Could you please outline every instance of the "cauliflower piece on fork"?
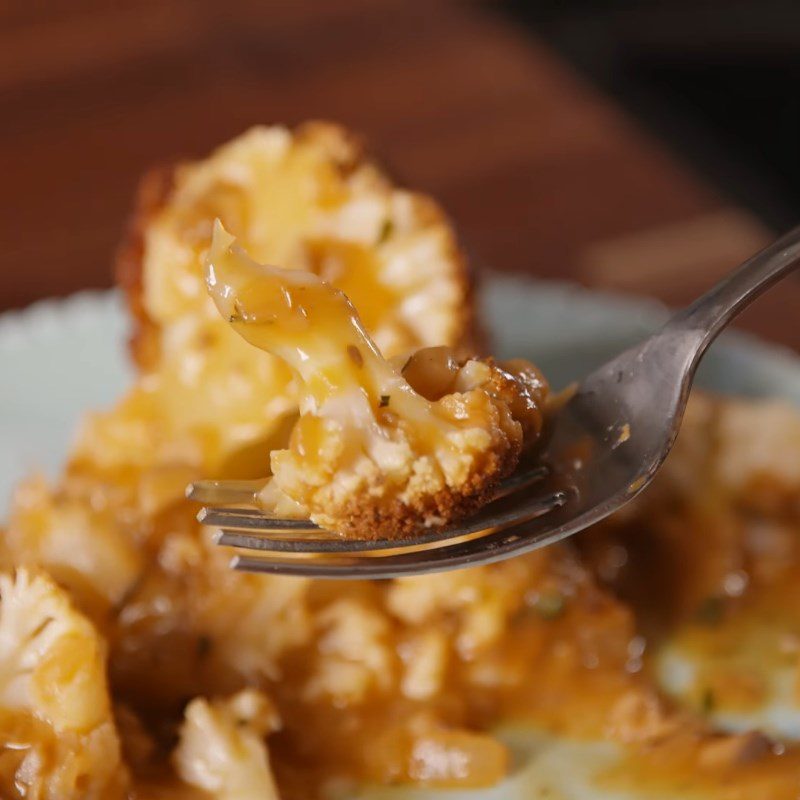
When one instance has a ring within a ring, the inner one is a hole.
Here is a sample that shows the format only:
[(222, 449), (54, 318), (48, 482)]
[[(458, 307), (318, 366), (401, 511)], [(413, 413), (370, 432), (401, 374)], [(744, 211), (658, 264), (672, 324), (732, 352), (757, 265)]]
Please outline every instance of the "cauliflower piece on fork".
[(346, 295), (314, 274), (260, 265), (250, 258), (218, 222), (206, 263), (208, 289), (219, 311), (245, 340), (287, 362), (305, 387), (299, 415), (287, 448), (270, 453), (271, 477), (259, 495), (261, 507), (283, 516), (307, 516), (322, 527), (359, 539), (405, 537), (424, 527), (443, 525), (473, 512), (490, 499), (498, 482), (514, 470), (524, 449), (536, 441), (541, 432), (548, 385), (530, 363), (518, 361), (498, 365), (491, 360), (458, 360), (448, 348), (426, 348), (412, 355), (403, 368), (383, 358)]

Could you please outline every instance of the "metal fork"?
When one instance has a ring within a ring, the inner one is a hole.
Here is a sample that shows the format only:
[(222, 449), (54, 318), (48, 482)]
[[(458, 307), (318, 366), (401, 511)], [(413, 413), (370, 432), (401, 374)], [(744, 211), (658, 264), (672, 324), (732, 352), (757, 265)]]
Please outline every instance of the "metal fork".
[[(651, 481), (671, 449), (678, 431), (697, 366), (713, 339), (756, 297), (800, 264), (800, 231), (799, 227), (754, 256), (687, 308), (675, 314), (658, 332), (619, 355), (585, 378), (553, 419), (549, 441), (538, 468), (519, 471), (501, 487), (498, 498), (469, 519), (443, 529), (422, 529), (417, 537), (400, 540), (357, 541), (343, 538), (322, 530), (307, 520), (274, 519), (253, 508), (203, 508), (198, 517), (202, 523), (219, 528), (217, 543), (259, 554), (235, 555), (231, 566), (239, 570), (332, 578), (390, 578), (486, 564), (554, 543), (598, 522), (637, 496)], [(228, 483), (199, 482), (187, 488), (188, 497), (209, 504)], [(245, 502), (255, 488), (245, 482), (238, 487)]]

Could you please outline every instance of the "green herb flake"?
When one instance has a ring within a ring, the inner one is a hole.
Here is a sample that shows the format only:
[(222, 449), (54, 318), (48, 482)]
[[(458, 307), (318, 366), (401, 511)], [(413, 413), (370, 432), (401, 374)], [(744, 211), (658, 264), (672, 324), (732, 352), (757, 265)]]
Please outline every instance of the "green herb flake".
[(565, 605), (565, 599), (559, 592), (550, 592), (540, 595), (534, 603), (534, 608), (541, 617), (546, 620), (551, 620), (557, 618), (563, 613)]
[(379, 405), (380, 409), (388, 406), (390, 401), (390, 396), (388, 395), (381, 395)]
[(716, 700), (712, 689), (706, 688), (701, 697), (701, 710), (704, 714), (708, 714), (712, 713), (715, 707)]

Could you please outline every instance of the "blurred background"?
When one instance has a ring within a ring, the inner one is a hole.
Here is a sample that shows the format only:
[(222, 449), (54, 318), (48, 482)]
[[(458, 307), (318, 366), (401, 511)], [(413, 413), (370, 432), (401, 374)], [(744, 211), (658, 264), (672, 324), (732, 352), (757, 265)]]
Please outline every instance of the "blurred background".
[[(204, 0), (51, 0), (39, 3), (9, 0), (0, 5), (0, 310), (21, 307), (41, 297), (111, 284), (110, 265), (140, 174), (154, 164), (199, 156), (252, 124), (330, 118), (360, 131), (402, 182), (434, 193), (452, 215), (478, 262), (497, 269), (685, 302), (784, 228), (800, 221), (800, 2), (789, 0), (500, 0), (492, 2), (381, 0)], [(791, 279), (749, 311), (743, 326), (800, 350), (800, 277)]]

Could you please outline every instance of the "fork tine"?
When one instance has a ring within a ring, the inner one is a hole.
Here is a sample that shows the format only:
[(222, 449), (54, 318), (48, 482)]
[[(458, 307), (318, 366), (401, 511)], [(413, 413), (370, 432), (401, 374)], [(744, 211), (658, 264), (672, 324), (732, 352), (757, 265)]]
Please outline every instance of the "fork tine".
[(205, 507), (197, 515), (198, 520), (204, 525), (236, 530), (279, 532), (283, 531), (299, 533), (318, 533), (321, 529), (308, 519), (283, 519), (268, 517), (258, 510), (252, 509), (237, 509)]
[(235, 505), (239, 504), (258, 505), (258, 493), (263, 489), (266, 481), (262, 480), (203, 480), (190, 483), (186, 490), (186, 495), (188, 499), (208, 505)]
[[(385, 579), (430, 572), (437, 572), (497, 561), (505, 558), (510, 550), (526, 552), (554, 541), (547, 531), (540, 531), (532, 536), (526, 536), (525, 521), (506, 528), (495, 530), (482, 536), (454, 542), (426, 550), (422, 558), (419, 551), (410, 552), (405, 548), (400, 552), (373, 555), (353, 553), (339, 555), (321, 554), (312, 559), (307, 553), (276, 553), (272, 555), (235, 555), (230, 563), (233, 568), (240, 571), (335, 579), (367, 578), (372, 579)], [(562, 506), (568, 498), (565, 492), (559, 492), (552, 496)], [(520, 547), (520, 540), (525, 540), (524, 547)], [(549, 510), (559, 507), (554, 505)]]
[[(218, 527), (226, 529), (271, 534), (283, 532), (300, 533), (305, 532), (309, 533), (320, 532), (321, 528), (308, 520), (278, 518), (270, 516), (259, 510), (250, 508), (211, 507), (202, 508), (198, 514), (198, 520), (205, 525)], [(539, 467), (518, 472), (502, 482), (493, 496), (492, 501), (500, 499), (526, 488), (543, 479), (548, 473), (547, 467)], [(218, 484), (229, 482), (209, 481), (203, 481), (190, 485), (188, 492), (197, 492), (190, 495), (190, 499), (195, 499), (205, 491), (211, 493), (217, 490)], [(456, 527), (460, 535), (480, 530), (487, 526), (482, 521), (482, 512)], [(449, 537), (451, 528), (431, 532), (430, 537), (422, 537), (429, 541)], [(404, 544), (422, 543), (419, 536), (403, 540)], [(231, 482), (229, 483), (253, 484), (258, 482)], [(387, 549), (382, 545), (368, 549)], [(343, 541), (339, 536), (336, 541)]]
[(543, 480), (549, 475), (550, 471), (545, 465), (540, 465), (529, 469), (516, 471), (502, 482), (494, 493), (493, 500), (501, 499), (519, 491), (528, 488), (534, 484)]
[(346, 539), (332, 534), (327, 538), (318, 538), (275, 536), (268, 535), (272, 532), (261, 528), (244, 533), (224, 527), (218, 539), (218, 544), (252, 550), (291, 553), (324, 554), (372, 552), (421, 547), (427, 545), (447, 543), (460, 538), (489, 531), (502, 530), (511, 526), (523, 523), (542, 515), (566, 502), (566, 493), (559, 491), (541, 497), (529, 499), (511, 509), (498, 512), (487, 507), (463, 523), (401, 539), (360, 540)]
[(260, 532), (254, 534), (230, 529), (223, 529), (216, 533), (214, 540), (217, 545), (247, 550), (293, 553), (302, 552), (310, 553), (323, 552), (337, 552), (341, 550), (347, 550), (347, 540), (330, 533), (327, 538), (317, 537), (309, 538), (307, 534), (295, 534), (288, 532), (280, 532), (276, 535), (266, 535)]

